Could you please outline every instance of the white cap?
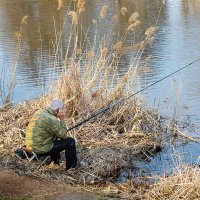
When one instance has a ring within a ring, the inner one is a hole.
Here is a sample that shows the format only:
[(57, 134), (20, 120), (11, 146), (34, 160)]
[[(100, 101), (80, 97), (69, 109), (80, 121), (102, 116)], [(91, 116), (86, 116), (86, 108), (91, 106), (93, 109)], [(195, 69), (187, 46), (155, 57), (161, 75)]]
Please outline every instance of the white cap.
[(51, 110), (56, 111), (57, 109), (62, 110), (64, 109), (64, 103), (61, 101), (57, 99), (53, 99), (55, 100), (52, 100), (49, 106), (48, 106)]

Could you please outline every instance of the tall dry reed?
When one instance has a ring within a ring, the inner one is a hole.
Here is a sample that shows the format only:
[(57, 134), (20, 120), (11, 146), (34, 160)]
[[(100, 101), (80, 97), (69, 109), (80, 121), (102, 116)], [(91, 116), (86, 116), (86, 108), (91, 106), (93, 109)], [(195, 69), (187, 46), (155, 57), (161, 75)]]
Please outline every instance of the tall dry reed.
[(3, 103), (8, 103), (10, 102), (10, 98), (15, 85), (15, 76), (17, 68), (18, 61), (20, 53), (21, 48), (21, 44), (23, 31), (23, 27), (27, 24), (28, 16), (29, 15), (27, 15), (22, 18), (20, 26), (19, 31), (17, 31), (14, 35), (13, 53), (12, 58), (12, 71), (11, 76), (10, 78), (8, 87), (4, 97), (3, 98)]

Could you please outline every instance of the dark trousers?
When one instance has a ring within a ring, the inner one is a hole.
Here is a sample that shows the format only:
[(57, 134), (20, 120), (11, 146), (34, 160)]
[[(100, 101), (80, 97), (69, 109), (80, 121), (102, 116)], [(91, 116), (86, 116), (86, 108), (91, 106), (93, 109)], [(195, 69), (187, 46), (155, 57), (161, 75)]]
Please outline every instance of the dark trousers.
[(75, 140), (73, 138), (69, 137), (65, 138), (67, 139), (56, 140), (54, 141), (53, 148), (48, 152), (42, 155), (50, 155), (52, 160), (55, 162), (53, 163), (59, 164), (59, 159), (61, 158), (60, 156), (60, 152), (64, 150), (65, 151), (66, 165), (66, 170), (70, 169), (71, 168), (75, 168), (77, 165), (77, 160), (76, 151)]

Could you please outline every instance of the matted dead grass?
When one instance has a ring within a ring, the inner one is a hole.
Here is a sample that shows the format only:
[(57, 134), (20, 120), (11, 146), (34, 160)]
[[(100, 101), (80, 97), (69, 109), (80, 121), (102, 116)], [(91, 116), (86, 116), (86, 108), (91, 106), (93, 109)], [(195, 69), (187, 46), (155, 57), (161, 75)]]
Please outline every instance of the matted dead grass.
[[(155, 130), (154, 124), (158, 119), (158, 115), (152, 112), (150, 115), (145, 109), (140, 109), (136, 105), (132, 106), (132, 111), (131, 113), (137, 120), (129, 120), (128, 123), (124, 119), (116, 124), (118, 118), (121, 111), (121, 107), (100, 117), (94, 121), (84, 124), (79, 128), (75, 129), (68, 134), (77, 140), (77, 148), (79, 163), (79, 169), (75, 173), (67, 174), (64, 171), (64, 167), (57, 168), (54, 171), (51, 167), (47, 166), (39, 168), (36, 162), (29, 163), (16, 159), (13, 152), (16, 148), (22, 146), (24, 143), (25, 129), (29, 120), (35, 111), (46, 106), (50, 96), (48, 96), (37, 100), (24, 102), (17, 106), (6, 109), (6, 108), (0, 111), (1, 130), (1, 136), (0, 141), (1, 149), (0, 153), (1, 157), (1, 162), (3, 165), (13, 169), (19, 173), (25, 175), (37, 176), (55, 179), (73, 183), (99, 183), (114, 179), (122, 169), (129, 167), (133, 158), (138, 156), (143, 157), (145, 152), (150, 151), (155, 151), (159, 136), (162, 127), (158, 126)], [(116, 116), (112, 113), (118, 111), (119, 112)], [(130, 112), (127, 117), (131, 117)], [(145, 132), (141, 130), (139, 130), (144, 128)], [(139, 119), (141, 122), (137, 123)]]
[(199, 166), (194, 167), (188, 166), (182, 166), (170, 176), (160, 178), (160, 180), (154, 185), (152, 187), (145, 195), (146, 199), (151, 200), (158, 200), (165, 199), (174, 200), (183, 199), (187, 200), (200, 199), (200, 184), (199, 186), (200, 178), (200, 170)]

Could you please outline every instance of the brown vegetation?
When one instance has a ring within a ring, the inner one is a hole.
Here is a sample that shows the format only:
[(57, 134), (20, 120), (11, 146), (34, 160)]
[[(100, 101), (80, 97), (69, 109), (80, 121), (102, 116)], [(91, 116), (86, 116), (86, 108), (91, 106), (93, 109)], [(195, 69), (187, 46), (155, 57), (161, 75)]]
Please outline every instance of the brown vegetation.
[[(97, 184), (108, 184), (107, 188), (113, 193), (121, 193), (123, 198), (152, 199), (159, 199), (184, 197), (189, 194), (192, 197), (199, 197), (199, 189), (196, 185), (199, 177), (195, 175), (199, 171), (195, 168), (183, 170), (181, 174), (176, 174), (171, 177), (165, 178), (153, 186), (144, 197), (145, 190), (149, 189), (148, 185), (136, 185), (131, 181), (124, 184), (109, 184), (107, 182), (114, 180), (119, 174), (121, 170), (130, 167), (132, 159), (145, 158), (148, 153), (153, 154), (159, 149), (162, 142), (161, 137), (164, 128), (160, 121), (160, 116), (158, 112), (152, 109), (147, 109), (143, 103), (142, 97), (138, 95), (131, 98), (122, 103), (115, 106), (108, 112), (103, 114), (96, 118), (69, 132), (68, 135), (74, 137), (77, 143), (79, 166), (76, 171), (65, 172), (63, 164), (59, 168), (51, 165), (39, 166), (37, 162), (22, 161), (15, 158), (13, 151), (24, 144), (25, 130), (28, 123), (32, 115), (39, 109), (45, 108), (53, 98), (60, 98), (65, 104), (66, 108), (65, 112), (67, 117), (66, 122), (69, 128), (109, 105), (112, 105), (122, 100), (140, 89), (139, 82), (140, 74), (145, 72), (146, 58), (142, 58), (145, 47), (151, 43), (153, 39), (153, 35), (156, 30), (155, 26), (148, 28), (144, 34), (143, 39), (144, 40), (130, 46), (125, 46), (125, 38), (119, 39), (111, 48), (107, 46), (107, 38), (98, 43), (99, 47), (94, 52), (93, 47), (85, 52), (82, 48), (78, 48), (78, 36), (79, 14), (84, 11), (85, 7), (84, 1), (76, 1), (76, 9), (67, 13), (72, 19), (72, 32), (70, 35), (69, 45), (74, 40), (74, 51), (69, 58), (67, 49), (62, 72), (57, 82), (52, 85), (51, 90), (42, 97), (35, 100), (26, 101), (14, 107), (7, 104), (0, 109), (0, 158), (2, 165), (15, 170), (20, 174), (60, 181), (64, 183)], [(135, 56), (127, 72), (120, 78), (117, 70), (121, 55), (134, 51)], [(129, 32), (134, 31), (136, 27), (140, 25), (139, 14), (135, 12), (130, 16), (124, 36)], [(55, 43), (55, 60), (57, 59), (61, 42), (62, 32), (57, 37), (57, 43)], [(100, 18), (106, 18), (108, 6), (104, 5), (100, 12)], [(122, 15), (127, 15), (127, 10), (124, 6), (120, 11)], [(62, 8), (63, 1), (59, 1), (58, 10)], [(95, 21), (96, 26), (98, 26), (99, 21)], [(181, 191), (181, 194), (177, 194), (176, 191)], [(93, 44), (97, 44), (96, 40)]]
[(161, 179), (154, 185), (152, 187), (146, 194), (146, 199), (153, 200), (167, 199), (171, 200), (184, 199), (191, 200), (200, 198), (200, 188), (199, 184), (200, 178), (200, 170), (199, 166), (195, 167), (187, 166), (180, 166), (178, 170), (174, 172), (171, 176), (159, 178)]
[[(1, 160), (3, 165), (14, 169), (21, 174), (25, 174), (34, 175), (62, 180), (66, 182), (79, 183), (101, 183), (113, 179), (119, 174), (122, 169), (129, 167), (132, 159), (139, 156), (144, 156), (147, 151), (154, 151), (159, 139), (160, 133), (162, 133), (162, 127), (160, 123), (160, 117), (157, 112), (146, 108), (142, 106), (143, 100), (139, 95), (124, 102), (114, 107), (108, 112), (94, 120), (84, 124), (80, 127), (67, 133), (77, 140), (77, 146), (79, 162), (79, 168), (75, 174), (69, 175), (63, 174), (62, 167), (54, 172), (48, 167), (42, 167), (38, 170), (37, 163), (27, 163), (16, 160), (13, 153), (16, 148), (24, 144), (24, 139), (26, 126), (33, 113), (37, 110), (46, 107), (52, 98), (59, 98), (65, 103), (66, 107), (67, 125), (71, 127), (82, 120), (90, 116), (108, 105), (111, 105), (129, 96), (130, 94), (139, 89), (138, 81), (139, 75), (144, 70), (145, 62), (143, 62), (139, 65), (138, 61), (141, 57), (144, 46), (148, 44), (148, 39), (143, 41), (144, 45), (142, 49), (140, 44), (136, 46), (136, 51), (138, 51), (136, 63), (132, 63), (138, 67), (131, 67), (123, 77), (119, 78), (117, 71), (119, 60), (107, 46), (100, 44), (99, 50), (95, 52), (91, 50), (87, 52), (79, 51), (79, 57), (77, 60), (77, 48), (74, 48), (74, 56), (66, 58), (62, 73), (58, 81), (52, 85), (51, 92), (36, 100), (28, 101), (22, 103), (14, 107), (3, 107), (0, 112), (1, 132)], [(76, 11), (71, 11), (68, 13), (72, 18), (72, 24), (75, 25), (73, 31), (79, 31), (75, 28), (78, 24), (78, 15)], [(107, 7), (103, 7), (101, 11), (101, 17), (105, 16)], [(55, 52), (59, 52), (59, 37)], [(77, 35), (75, 35), (74, 46), (77, 47)], [(117, 51), (118, 47), (115, 44), (113, 51)], [(125, 50), (129, 47), (123, 47)], [(122, 51), (122, 43), (120, 46)]]

